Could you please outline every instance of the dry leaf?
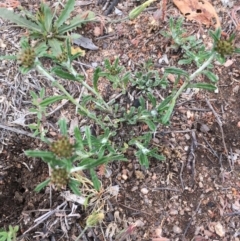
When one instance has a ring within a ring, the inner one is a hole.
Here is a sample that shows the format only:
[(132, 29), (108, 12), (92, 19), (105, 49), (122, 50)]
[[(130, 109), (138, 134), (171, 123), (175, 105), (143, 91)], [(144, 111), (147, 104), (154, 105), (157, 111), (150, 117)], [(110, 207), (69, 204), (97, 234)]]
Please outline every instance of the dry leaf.
[(188, 20), (194, 20), (198, 22), (198, 23), (202, 23), (209, 27), (210, 25), (214, 25), (215, 23), (215, 28), (219, 28), (221, 26), (219, 18), (213, 6), (206, 0), (173, 0), (174, 3), (184, 15)]

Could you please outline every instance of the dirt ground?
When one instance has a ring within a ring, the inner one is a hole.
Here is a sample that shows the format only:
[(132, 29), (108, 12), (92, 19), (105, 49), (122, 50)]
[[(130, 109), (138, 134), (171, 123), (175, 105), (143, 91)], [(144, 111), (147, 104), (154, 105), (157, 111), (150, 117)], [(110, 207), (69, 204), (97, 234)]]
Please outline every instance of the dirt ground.
[[(89, 228), (81, 240), (116, 240), (191, 241), (218, 241), (236, 241), (240, 240), (240, 126), (239, 90), (240, 74), (240, 55), (235, 55), (224, 65), (215, 64), (215, 73), (219, 76), (218, 93), (196, 91), (189, 94), (184, 93), (179, 99), (169, 126), (160, 126), (152, 141), (166, 157), (166, 162), (151, 161), (150, 168), (146, 171), (130, 154), (127, 162), (114, 162), (110, 164), (111, 176), (102, 178), (103, 190), (107, 190), (111, 185), (120, 187), (118, 197), (112, 197), (102, 194), (105, 214), (104, 222), (96, 228)], [(66, 200), (61, 192), (48, 188), (36, 194), (33, 189), (48, 177), (48, 166), (40, 160), (26, 157), (23, 151), (31, 149), (43, 149), (47, 147), (39, 139), (30, 137), (31, 133), (26, 125), (34, 121), (27, 112), (31, 106), (30, 90), (39, 91), (43, 85), (49, 95), (54, 91), (49, 82), (33, 70), (25, 76), (18, 73), (18, 67), (14, 61), (1, 61), (0, 72), (0, 214), (0, 228), (6, 228), (10, 225), (19, 225), (18, 240), (74, 240), (84, 228), (87, 212), (82, 205)], [(167, 22), (160, 22), (156, 28), (150, 28), (149, 18), (159, 6), (155, 3), (135, 21), (115, 22), (106, 24), (104, 34), (97, 37), (93, 30), (100, 23), (95, 23), (79, 30), (84, 36), (92, 39), (98, 50), (94, 51), (86, 50), (86, 56), (75, 63), (76, 67), (82, 65), (87, 73), (91, 73), (93, 64), (102, 65), (104, 58), (120, 57), (120, 61), (128, 70), (135, 71), (149, 58), (153, 60), (156, 70), (168, 66), (176, 66), (181, 54), (166, 50), (170, 42), (158, 32), (166, 27)], [(0, 49), (0, 54), (10, 54), (18, 52), (20, 36), (25, 33), (23, 29), (10, 26), (0, 33), (0, 37), (7, 46)], [(76, 118), (73, 105), (66, 104), (45, 121), (51, 139), (57, 131), (57, 121), (62, 115), (69, 120)], [(224, 6), (220, 0), (211, 0), (221, 19), (222, 28), (226, 33), (234, 28), (229, 12), (238, 5), (236, 0), (231, 8)], [(184, 26), (189, 34), (198, 34), (208, 44), (207, 34), (208, 28), (186, 20)], [(76, 11), (80, 8), (92, 10), (102, 16), (106, 10), (102, 10), (103, 4), (96, 1), (80, 1)], [(172, 2), (168, 0), (166, 20), (171, 16), (179, 18), (181, 14)], [(139, 1), (129, 1), (127, 5), (120, 1), (117, 7), (126, 15)], [(65, 87), (76, 97), (82, 87), (76, 83), (63, 82)], [(39, 1), (20, 1), (23, 6), (33, 10), (39, 6)], [(123, 229), (127, 229), (137, 222), (138, 226), (129, 231), (129, 236), (118, 235)], [(158, 62), (165, 52), (170, 64)], [(111, 12), (106, 18), (113, 20), (122, 18)], [(240, 34), (237, 30), (236, 45), (240, 46)], [(169, 90), (157, 90), (164, 98)], [(123, 126), (123, 130), (128, 134), (129, 126)], [(10, 24), (0, 20), (2, 27)], [(193, 67), (189, 65), (187, 71), (191, 72)]]

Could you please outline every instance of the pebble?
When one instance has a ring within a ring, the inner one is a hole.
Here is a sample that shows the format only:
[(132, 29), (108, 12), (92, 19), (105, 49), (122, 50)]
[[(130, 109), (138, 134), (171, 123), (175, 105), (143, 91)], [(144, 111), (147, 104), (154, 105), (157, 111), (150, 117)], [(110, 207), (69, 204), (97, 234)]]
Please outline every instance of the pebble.
[(144, 195), (147, 194), (149, 193), (147, 192), (149, 192), (147, 188), (142, 188), (141, 191)]
[(225, 235), (225, 230), (221, 223), (219, 222), (217, 222), (215, 226), (215, 231), (217, 234), (218, 235), (221, 237), (224, 237)]
[(137, 190), (138, 188), (139, 187), (135, 186), (133, 187), (132, 187), (131, 191), (133, 192)]
[(169, 212), (170, 215), (177, 215), (178, 214), (178, 210), (174, 209), (171, 209)]
[(175, 225), (173, 227), (173, 232), (177, 234), (178, 234), (182, 233), (182, 229), (179, 227)]
[(122, 174), (122, 178), (123, 180), (127, 180), (128, 178), (128, 176), (126, 174)]

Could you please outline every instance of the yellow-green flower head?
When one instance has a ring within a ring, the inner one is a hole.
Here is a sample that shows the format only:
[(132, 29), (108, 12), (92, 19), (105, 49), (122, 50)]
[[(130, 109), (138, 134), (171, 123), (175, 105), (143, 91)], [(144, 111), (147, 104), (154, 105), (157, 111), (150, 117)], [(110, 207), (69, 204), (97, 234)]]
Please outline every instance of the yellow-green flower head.
[(25, 49), (19, 54), (18, 58), (19, 64), (24, 67), (29, 68), (27, 67), (32, 67), (35, 61), (36, 55), (36, 54), (33, 48), (30, 47)]
[(69, 139), (65, 136), (61, 137), (60, 138), (60, 139), (56, 141), (51, 144), (50, 149), (55, 155), (62, 158), (66, 158), (71, 157), (74, 149), (73, 145), (70, 143)]
[(231, 42), (233, 41), (223, 40), (219, 40), (216, 45), (215, 48), (216, 51), (220, 54), (222, 55), (220, 56), (230, 55), (234, 52), (235, 48), (233, 43)]
[(88, 227), (92, 227), (96, 225), (98, 223), (102, 222), (104, 218), (104, 213), (102, 212), (95, 212), (89, 216), (88, 217), (86, 223), (86, 224)]
[(51, 176), (51, 182), (56, 185), (59, 190), (62, 187), (66, 187), (67, 184), (69, 180), (69, 173), (66, 169), (62, 168), (55, 168), (57, 169), (53, 169)]

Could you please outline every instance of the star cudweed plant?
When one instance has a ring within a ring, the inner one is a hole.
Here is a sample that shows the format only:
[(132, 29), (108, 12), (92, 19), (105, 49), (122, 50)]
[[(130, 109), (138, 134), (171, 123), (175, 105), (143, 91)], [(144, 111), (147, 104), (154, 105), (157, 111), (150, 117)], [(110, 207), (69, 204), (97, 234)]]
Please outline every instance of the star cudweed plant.
[(80, 194), (80, 189), (81, 183), (72, 174), (79, 171), (85, 170), (89, 170), (91, 178), (96, 189), (99, 190), (101, 184), (94, 169), (101, 165), (117, 160), (125, 160), (124, 156), (120, 152), (120, 151), (113, 148), (109, 139), (113, 134), (106, 128), (103, 135), (95, 136), (91, 133), (90, 127), (86, 126), (83, 133), (76, 127), (74, 130), (74, 139), (72, 142), (67, 135), (67, 125), (65, 120), (60, 120), (59, 124), (61, 135), (57, 140), (52, 143), (48, 142), (49, 146), (50, 146), (49, 151), (35, 151), (31, 150), (24, 152), (28, 156), (40, 158), (49, 165), (51, 172), (51, 176), (46, 180), (37, 186), (35, 190), (39, 191), (50, 183), (54, 184), (59, 189), (64, 188), (68, 185), (75, 194)]
[[(225, 56), (230, 55), (234, 53), (240, 53), (240, 49), (235, 48), (233, 40), (235, 35), (230, 36), (229, 40), (221, 40), (221, 29), (217, 29), (216, 31), (210, 31), (210, 35), (213, 39), (213, 46), (211, 50), (206, 50), (205, 47), (201, 41), (192, 36), (185, 37), (186, 35), (184, 30), (182, 27), (183, 19), (179, 19), (175, 21), (170, 17), (170, 30), (162, 32), (163, 35), (169, 38), (172, 38), (173, 43), (172, 48), (181, 48), (183, 55), (184, 59), (180, 60), (179, 63), (181, 65), (194, 63), (196, 67), (196, 69), (193, 73), (189, 73), (182, 68), (170, 67), (165, 68), (165, 77), (169, 74), (173, 74), (176, 80), (174, 86), (176, 87), (180, 79), (184, 80), (182, 86), (178, 89), (174, 88), (171, 94), (162, 101), (157, 107), (158, 113), (162, 115), (161, 122), (164, 124), (169, 124), (171, 116), (177, 100), (181, 93), (188, 88), (196, 88), (208, 90), (213, 91), (217, 88), (215, 84), (219, 78), (213, 73), (213, 67), (212, 63), (215, 59), (221, 63), (225, 63)], [(194, 81), (196, 77), (201, 74), (205, 75), (212, 83), (195, 83)]]
[[(68, 0), (65, 5), (64, 8), (58, 16), (57, 14), (60, 4), (58, 3), (55, 8), (56, 9), (51, 9), (48, 4), (42, 1), (40, 7), (35, 15), (28, 11), (21, 9), (21, 13), (17, 14), (12, 11), (5, 8), (0, 8), (0, 17), (6, 20), (8, 20), (28, 30), (30, 39), (35, 39), (40, 43), (44, 42), (53, 49), (55, 45), (59, 45), (63, 40), (67, 38), (67, 32), (68, 32), (82, 26), (82, 25), (95, 20), (95, 14), (91, 11), (84, 12), (75, 16), (71, 20), (70, 17), (73, 10), (74, 10), (75, 0)], [(81, 36), (74, 34), (74, 39)], [(68, 20), (68, 23), (65, 22)]]

